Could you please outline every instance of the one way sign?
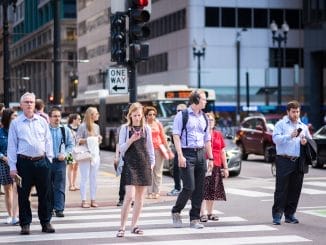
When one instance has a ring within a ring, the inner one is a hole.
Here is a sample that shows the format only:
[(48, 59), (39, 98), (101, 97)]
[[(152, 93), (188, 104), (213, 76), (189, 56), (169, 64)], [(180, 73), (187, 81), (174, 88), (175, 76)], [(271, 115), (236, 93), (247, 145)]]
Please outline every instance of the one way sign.
[(128, 73), (127, 68), (109, 68), (109, 75), (108, 77), (109, 81), (108, 80), (109, 86), (109, 93), (112, 94), (127, 94), (128, 92)]

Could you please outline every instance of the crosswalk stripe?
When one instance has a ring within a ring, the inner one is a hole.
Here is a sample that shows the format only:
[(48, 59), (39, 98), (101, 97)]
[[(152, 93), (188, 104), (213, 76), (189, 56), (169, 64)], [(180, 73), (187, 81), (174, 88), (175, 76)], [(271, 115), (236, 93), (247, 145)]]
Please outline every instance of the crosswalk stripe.
[[(283, 235), (281, 236), (259, 236), (251, 237), (253, 236), (247, 237), (225, 238), (223, 238), (201, 239), (200, 242), (206, 245), (230, 245), (251, 244), (270, 244), (272, 240), (273, 245), (274, 244), (292, 243), (305, 242), (311, 242), (311, 240), (306, 239), (302, 237), (295, 235)], [(123, 243), (123, 245), (140, 244), (163, 245), (170, 245), (172, 241), (163, 241), (155, 242), (152, 241), (148, 242), (141, 242)], [(189, 240), (175, 240), (174, 239), (173, 244), (178, 245), (189, 245)], [(106, 245), (102, 243), (101, 243), (101, 245)]]
[(253, 191), (246, 190), (234, 188), (226, 188), (226, 193), (231, 194), (239, 195), (243, 196), (254, 197), (264, 197), (273, 196), (273, 194), (263, 192)]
[(305, 185), (309, 185), (321, 187), (326, 187), (326, 182), (316, 181), (311, 181), (307, 182), (304, 182)]
[[(112, 221), (91, 222), (73, 223), (55, 223), (61, 221), (65, 221), (65, 218), (58, 218), (52, 220), (53, 227), (58, 231), (65, 231), (70, 229), (95, 228), (114, 228), (118, 229), (120, 225), (120, 220)], [(146, 220), (140, 219), (138, 224), (142, 226), (147, 225), (168, 225), (172, 226), (172, 218), (168, 219), (154, 219)], [(235, 222), (244, 222), (248, 220), (237, 216), (230, 216), (228, 217), (219, 217), (218, 224), (224, 223)], [(18, 231), (20, 230), (19, 226), (7, 226), (1, 228), (1, 232), (5, 232)], [(34, 222), (30, 227), (30, 231), (36, 231), (40, 230), (40, 225)], [(184, 220), (184, 227), (186, 227), (190, 224)], [(131, 216), (129, 220), (131, 220)]]
[[(326, 194), (326, 191), (314, 189), (308, 188), (302, 188), (301, 193), (307, 194), (309, 195), (313, 195)], [(261, 187), (261, 188), (274, 190), (275, 188), (276, 187), (268, 186), (263, 186), (265, 187)]]
[[(149, 229), (144, 231), (145, 236), (160, 236), (168, 234), (169, 236), (176, 235), (200, 234), (215, 233), (226, 233), (243, 232), (266, 231), (274, 231), (278, 229), (270, 226), (264, 225), (244, 225), (242, 226), (228, 226), (206, 227), (203, 229), (181, 228), (183, 229), (171, 228)], [(90, 239), (111, 238), (116, 236), (116, 231), (106, 231), (102, 232), (94, 232), (72, 233), (61, 233), (33, 235), (25, 236), (16, 236), (18, 235), (10, 236), (1, 236), (0, 243), (28, 242), (37, 241), (45, 241), (56, 240), (58, 241), (76, 239)], [(126, 236), (135, 237), (135, 235), (128, 232), (126, 232)]]

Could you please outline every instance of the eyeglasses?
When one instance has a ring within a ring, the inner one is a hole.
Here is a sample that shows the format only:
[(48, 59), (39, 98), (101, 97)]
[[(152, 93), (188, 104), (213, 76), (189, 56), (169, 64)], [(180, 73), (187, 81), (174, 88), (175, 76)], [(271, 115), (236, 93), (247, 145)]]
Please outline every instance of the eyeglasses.
[(32, 101), (23, 101), (23, 103), (28, 104), (34, 104), (36, 102)]

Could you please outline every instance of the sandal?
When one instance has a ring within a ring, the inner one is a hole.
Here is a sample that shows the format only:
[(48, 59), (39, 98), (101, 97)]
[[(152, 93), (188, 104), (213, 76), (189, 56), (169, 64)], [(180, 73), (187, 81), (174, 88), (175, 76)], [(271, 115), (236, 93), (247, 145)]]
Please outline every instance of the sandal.
[(81, 207), (84, 208), (90, 208), (90, 206), (87, 202), (83, 201), (81, 204)]
[(69, 186), (69, 191), (75, 191), (77, 189), (75, 187), (71, 186), (70, 188)]
[(120, 229), (117, 234), (116, 237), (121, 237), (119, 238), (124, 237), (125, 233), (125, 230)]
[(91, 205), (89, 206), (94, 207), (95, 207), (95, 208), (99, 206), (95, 201), (91, 201)]
[(208, 220), (208, 216), (206, 215), (202, 215), (200, 218), (200, 222), (207, 222)]
[(143, 235), (144, 231), (143, 233), (143, 230), (142, 230), (137, 226), (133, 228), (131, 232), (131, 233), (141, 235)]
[(219, 220), (219, 217), (217, 215), (213, 214), (209, 214), (207, 215), (208, 219), (208, 220), (217, 221)]

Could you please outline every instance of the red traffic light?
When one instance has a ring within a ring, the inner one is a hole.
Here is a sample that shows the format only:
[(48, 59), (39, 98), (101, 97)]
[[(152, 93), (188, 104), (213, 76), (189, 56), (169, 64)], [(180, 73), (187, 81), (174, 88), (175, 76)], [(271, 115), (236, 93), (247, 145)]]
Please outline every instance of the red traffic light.
[(148, 4), (148, 0), (133, 0), (133, 4), (137, 7), (142, 8), (146, 7)]

